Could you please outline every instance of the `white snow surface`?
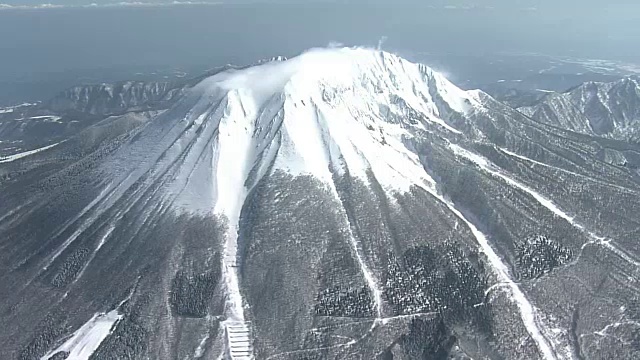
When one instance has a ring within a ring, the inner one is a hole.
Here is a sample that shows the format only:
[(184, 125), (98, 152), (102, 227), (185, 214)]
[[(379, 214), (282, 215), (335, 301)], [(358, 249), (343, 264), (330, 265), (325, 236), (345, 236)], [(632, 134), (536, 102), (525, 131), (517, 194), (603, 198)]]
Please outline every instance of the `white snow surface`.
[[(407, 124), (390, 120), (394, 115), (404, 116), (402, 102), (422, 114), (421, 122), (430, 122), (452, 132), (460, 133), (444, 122), (431, 93), (433, 89), (456, 112), (468, 112), (478, 104), (476, 97), (454, 86), (441, 75), (423, 65), (415, 64), (385, 52), (360, 48), (313, 49), (289, 60), (272, 62), (241, 70), (231, 70), (206, 79), (195, 88), (194, 92), (211, 104), (222, 99), (226, 108), (220, 124), (219, 154), (222, 159), (234, 154), (234, 168), (225, 181), (241, 184), (257, 160), (275, 160), (275, 167), (295, 175), (308, 174), (328, 182), (332, 180), (331, 170), (343, 173), (348, 170), (350, 174), (368, 182), (367, 172), (371, 170), (383, 187), (406, 191), (414, 184), (427, 182), (417, 156), (403, 145), (402, 138), (411, 136), (406, 130)], [(218, 199), (230, 206), (240, 199)], [(218, 159), (218, 163), (223, 167), (229, 165)], [(383, 110), (386, 106), (390, 109), (392, 116)], [(242, 164), (243, 169), (236, 169), (236, 164)], [(277, 149), (272, 149), (275, 138)]]
[(45, 115), (43, 116), (35, 116), (27, 118), (27, 119), (32, 120), (42, 120), (46, 122), (57, 122), (62, 118), (59, 116), (49, 115)]
[(67, 359), (74, 360), (86, 360), (92, 355), (104, 340), (111, 332), (117, 323), (122, 317), (116, 309), (107, 313), (96, 314), (86, 323), (79, 329), (65, 342), (61, 346), (45, 355), (41, 360), (47, 360), (60, 351), (69, 352)]
[(5, 157), (0, 157), (0, 163), (5, 163), (14, 161), (34, 154), (37, 153), (47, 150), (54, 147), (61, 143), (56, 143), (51, 145), (24, 152), (19, 153)]
[[(179, 203), (197, 212), (213, 207), (213, 212), (224, 217), (228, 221), (224, 254), (223, 276), (227, 290), (227, 315), (229, 320), (243, 322), (245, 318), (236, 265), (239, 217), (248, 193), (264, 175), (275, 170), (282, 170), (294, 176), (310, 175), (332, 187), (334, 175), (349, 174), (369, 184), (370, 174), (388, 192), (407, 192), (414, 185), (433, 188), (435, 183), (426, 173), (416, 154), (405, 146), (404, 139), (411, 137), (411, 127), (425, 129), (426, 124), (454, 134), (459, 132), (442, 120), (441, 107), (465, 114), (480, 105), (477, 96), (459, 89), (438, 73), (423, 65), (415, 64), (388, 53), (377, 50), (360, 48), (328, 48), (310, 50), (290, 60), (281, 59), (240, 70), (232, 69), (205, 79), (191, 90), (190, 97), (196, 102), (184, 120), (195, 125), (184, 132), (189, 139), (196, 128), (202, 129), (202, 139), (213, 138), (209, 146), (212, 154), (210, 175), (203, 175), (197, 164), (197, 175), (189, 176), (179, 183), (191, 183)], [(211, 196), (192, 196), (189, 189), (199, 183), (199, 178), (213, 183)], [(204, 149), (206, 141), (198, 139), (194, 148)], [(194, 164), (203, 161), (189, 157), (187, 161)], [(411, 122), (405, 121), (411, 111), (415, 119)], [(375, 278), (366, 279), (375, 286)]]

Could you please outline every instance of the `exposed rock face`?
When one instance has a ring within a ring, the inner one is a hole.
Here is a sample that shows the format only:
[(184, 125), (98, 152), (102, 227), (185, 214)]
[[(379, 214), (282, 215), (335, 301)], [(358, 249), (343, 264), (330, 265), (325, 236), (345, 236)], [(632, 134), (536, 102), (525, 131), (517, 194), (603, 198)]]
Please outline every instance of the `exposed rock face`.
[(152, 108), (157, 108), (169, 104), (183, 93), (183, 89), (179, 84), (168, 82), (122, 82), (124, 83), (80, 86), (70, 88), (48, 102), (47, 107), (56, 112), (74, 111), (98, 115), (106, 115), (121, 114), (127, 111), (140, 109), (145, 110)]
[(557, 126), (577, 132), (636, 142), (640, 139), (640, 85), (637, 77), (630, 77), (615, 82), (607, 83), (589, 82), (561, 94), (555, 93), (546, 96), (537, 104), (533, 106), (520, 108), (522, 112), (541, 122)]

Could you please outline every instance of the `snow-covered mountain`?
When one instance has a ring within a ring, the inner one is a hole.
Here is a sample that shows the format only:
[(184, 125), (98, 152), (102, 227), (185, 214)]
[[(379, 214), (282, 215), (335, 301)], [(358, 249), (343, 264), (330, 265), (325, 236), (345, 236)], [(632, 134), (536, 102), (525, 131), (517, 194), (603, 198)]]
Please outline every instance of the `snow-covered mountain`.
[(89, 85), (73, 87), (63, 92), (49, 101), (47, 107), (55, 111), (77, 111), (100, 115), (109, 115), (121, 113), (137, 108), (145, 108), (156, 107), (160, 104), (169, 102), (180, 95), (182, 88), (171, 82), (135, 82), (127, 81), (115, 85), (111, 84)]
[[(0, 342), (10, 358), (36, 359), (193, 358), (270, 359), (446, 359), (499, 358), (512, 359), (635, 358), (640, 350), (634, 343), (640, 319), (636, 310), (638, 273), (637, 214), (640, 207), (640, 148), (632, 143), (589, 136), (537, 122), (479, 91), (462, 91), (430, 68), (382, 51), (357, 48), (314, 49), (292, 59), (276, 58), (253, 67), (223, 71), (195, 83), (162, 89), (162, 106), (132, 107), (114, 117), (106, 105), (102, 118), (50, 145), (0, 160), (0, 256), (2, 296)], [(93, 93), (75, 96), (84, 104), (96, 103)], [(74, 110), (98, 116), (95, 107), (79, 106)]]
[(541, 122), (558, 126), (582, 133), (638, 142), (640, 138), (640, 80), (636, 77), (630, 77), (608, 83), (589, 82), (572, 89), (565, 93), (553, 93), (548, 95), (537, 104), (533, 106), (520, 108), (522, 112)]

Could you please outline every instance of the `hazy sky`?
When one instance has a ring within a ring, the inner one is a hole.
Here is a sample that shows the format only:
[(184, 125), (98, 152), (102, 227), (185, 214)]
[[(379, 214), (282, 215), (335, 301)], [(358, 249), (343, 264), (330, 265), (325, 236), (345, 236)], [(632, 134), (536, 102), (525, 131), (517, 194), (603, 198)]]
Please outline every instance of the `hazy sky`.
[[(107, 7), (122, 6), (128, 4), (165, 4), (179, 3), (178, 5), (207, 3), (211, 4), (218, 3), (234, 4), (255, 3), (307, 4), (314, 3), (349, 3), (367, 5), (375, 3), (382, 4), (411, 4), (461, 10), (472, 8), (492, 8), (502, 10), (519, 10), (542, 11), (575, 18), (577, 21), (581, 16), (588, 15), (609, 17), (613, 15), (626, 17), (631, 16), (636, 20), (640, 22), (640, 1), (636, 0), (0, 0), (0, 10), (5, 10), (13, 8), (18, 8), (22, 9), (31, 7), (35, 8), (48, 7), (70, 6), (74, 7), (81, 6), (98, 5), (98, 7)], [(616, 23), (609, 23), (608, 25), (615, 27)]]
[(606, 8), (613, 5), (633, 5), (638, 2), (635, 0), (609, 0), (605, 1), (601, 0), (392, 0), (278, 0), (0, 0), (0, 4), (19, 5), (30, 5), (43, 4), (66, 5), (109, 4), (121, 3), (125, 2), (132, 3), (136, 2), (153, 3), (194, 2), (254, 3), (262, 2), (283, 3), (299, 3), (322, 2), (351, 3), (363, 3), (363, 4), (375, 2), (380, 3), (406, 3), (429, 4), (441, 6), (461, 6), (459, 5), (477, 6), (524, 7), (534, 6), (549, 7), (560, 9), (572, 8), (575, 12), (587, 8)]
[[(640, 58), (640, 1), (604, 0), (437, 0), (407, 0), (345, 1), (348, 5), (323, 4), (310, 0), (288, 0), (292, 5), (263, 4), (251, 5), (182, 6), (155, 8), (118, 7), (95, 10), (16, 10), (0, 11), (0, 77), (84, 69), (135, 66), (180, 66), (195, 64), (245, 63), (276, 55), (292, 55), (312, 46), (323, 46), (331, 42), (340, 42), (349, 45), (375, 45), (380, 37), (387, 37), (386, 47), (409, 52), (452, 53), (476, 55), (503, 52), (525, 52), (607, 59), (621, 59), (637, 62)], [(77, 4), (118, 2), (123, 0), (0, 0), (0, 3), (24, 4), (28, 3)], [(483, 4), (480, 8), (466, 9), (461, 5)], [(226, 0), (229, 4), (243, 2)]]

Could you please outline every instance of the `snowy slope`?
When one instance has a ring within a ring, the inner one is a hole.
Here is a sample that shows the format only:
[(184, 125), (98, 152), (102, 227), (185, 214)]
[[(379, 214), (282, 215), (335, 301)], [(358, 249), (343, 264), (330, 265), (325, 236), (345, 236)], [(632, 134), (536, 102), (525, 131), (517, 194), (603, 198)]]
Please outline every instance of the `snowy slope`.
[[(204, 80), (193, 89), (189, 96), (199, 99), (193, 109), (205, 109), (199, 113), (190, 113), (187, 120), (193, 119), (198, 125), (204, 122), (218, 125), (213, 158), (215, 203), (214, 212), (227, 218), (229, 225), (225, 252), (227, 285), (231, 294), (229, 308), (233, 320), (244, 321), (242, 302), (234, 263), (237, 256), (237, 225), (246, 196), (253, 186), (268, 172), (282, 170), (293, 175), (311, 175), (329, 185), (335, 176), (347, 173), (367, 183), (369, 171), (386, 190), (406, 192), (413, 186), (434, 187), (433, 181), (425, 172), (416, 154), (404, 146), (403, 139), (412, 136), (411, 128), (439, 127), (443, 132), (460, 133), (441, 119), (446, 117), (434, 98), (435, 94), (453, 111), (465, 113), (480, 105), (474, 95), (460, 90), (439, 74), (422, 65), (414, 64), (388, 53), (360, 48), (315, 49), (289, 60), (279, 59), (246, 69), (227, 71)], [(207, 208), (207, 204), (198, 204), (193, 210)], [(406, 113), (408, 109), (419, 110), (413, 114)]]
[[(295, 176), (310, 175), (326, 184), (335, 194), (334, 177), (348, 174), (368, 184), (371, 175), (393, 199), (393, 193), (407, 193), (415, 186), (425, 189), (470, 227), (495, 268), (500, 280), (511, 284), (524, 324), (546, 359), (556, 358), (543, 335), (531, 305), (515, 283), (509, 277), (506, 267), (479, 231), (450, 203), (438, 194), (437, 184), (427, 173), (417, 154), (408, 147), (406, 141), (414, 136), (416, 130), (427, 130), (455, 136), (461, 133), (444, 120), (455, 113), (465, 115), (483, 107), (477, 91), (462, 91), (436, 72), (423, 65), (414, 64), (389, 53), (367, 49), (314, 49), (290, 60), (280, 59), (251, 68), (221, 73), (205, 80), (194, 88), (190, 96), (199, 99), (193, 108), (206, 110), (187, 114), (198, 124), (205, 122), (217, 125), (217, 133), (213, 145), (214, 212), (228, 220), (224, 257), (223, 275), (228, 293), (227, 314), (229, 321), (241, 322), (246, 320), (244, 304), (237, 267), (239, 219), (248, 194), (264, 175), (280, 170)], [(353, 240), (352, 246), (371, 292), (375, 294), (377, 311), (381, 315), (381, 292), (357, 242)], [(206, 208), (207, 204), (197, 204), (192, 210)]]
[(67, 359), (84, 360), (89, 359), (105, 338), (111, 333), (113, 328), (122, 317), (118, 313), (116, 309), (105, 314), (96, 314), (85, 324), (79, 329), (63, 344), (59, 347), (43, 357), (42, 360), (46, 360), (51, 358), (60, 352), (68, 353)]
[(34, 154), (47, 150), (56, 146), (60, 144), (59, 143), (55, 143), (55, 144), (50, 145), (32, 150), (15, 154), (10, 156), (4, 157), (0, 157), (0, 163), (2, 163), (11, 162), (31, 155)]
[[(406, 191), (412, 185), (429, 181), (421, 175), (422, 169), (416, 155), (407, 150), (402, 143), (403, 137), (412, 136), (407, 127), (423, 127), (426, 123), (435, 124), (452, 133), (459, 132), (441, 120), (444, 116), (431, 96), (434, 91), (456, 112), (466, 112), (478, 104), (472, 94), (459, 90), (443, 77), (424, 66), (411, 63), (391, 54), (365, 49), (316, 49), (290, 60), (268, 63), (248, 69), (223, 73), (203, 81), (193, 90), (207, 105), (221, 102), (225, 113), (220, 115), (220, 143), (225, 142), (220, 148), (221, 153), (229, 150), (244, 167), (236, 180), (245, 179), (254, 166), (264, 161), (275, 162), (276, 168), (285, 170), (295, 175), (310, 174), (326, 181), (332, 181), (331, 170), (342, 174), (346, 171), (366, 181), (369, 169), (384, 186)], [(409, 116), (403, 112), (408, 108), (419, 110), (420, 118), (412, 125), (404, 119)], [(207, 116), (220, 110), (211, 107)], [(226, 161), (218, 160), (224, 166)]]
[[(1, 258), (9, 272), (0, 285), (13, 289), (0, 309), (9, 325), (27, 328), (10, 351), (26, 358), (50, 358), (62, 350), (72, 358), (172, 358), (185, 353), (204, 358), (283, 359), (314, 358), (421, 358), (434, 348), (464, 352), (471, 357), (570, 359), (607, 352), (607, 347), (591, 347), (590, 330), (607, 328), (606, 320), (622, 322), (627, 299), (611, 300), (620, 288), (584, 289), (575, 284), (597, 284), (584, 274), (612, 274), (620, 279), (635, 278), (640, 260), (634, 251), (639, 185), (630, 170), (597, 160), (596, 155), (607, 151), (634, 159), (635, 147), (542, 125), (478, 91), (462, 91), (432, 69), (381, 51), (359, 48), (314, 49), (292, 59), (276, 58), (248, 68), (227, 70), (199, 78), (174, 93), (170, 88), (102, 87), (96, 92), (73, 92), (85, 111), (94, 114), (95, 97), (120, 109), (162, 96), (161, 111), (149, 112), (142, 125), (113, 133), (101, 123), (87, 128), (102, 144), (91, 155), (69, 164), (48, 163), (47, 172), (38, 171), (35, 151), (0, 160), (6, 188), (0, 207)], [(610, 302), (609, 308), (572, 307), (594, 293)], [(110, 312), (94, 305), (113, 303), (131, 290), (127, 305)], [(64, 159), (76, 140), (64, 137), (54, 151)], [(619, 266), (619, 274), (606, 268), (611, 260)], [(557, 124), (566, 127), (582, 125), (568, 120)]]
[(588, 82), (563, 93), (553, 93), (547, 96), (534, 106), (521, 108), (521, 112), (539, 121), (586, 134), (594, 134), (624, 140), (637, 138), (640, 133), (640, 85), (637, 77), (629, 77), (611, 83)]

